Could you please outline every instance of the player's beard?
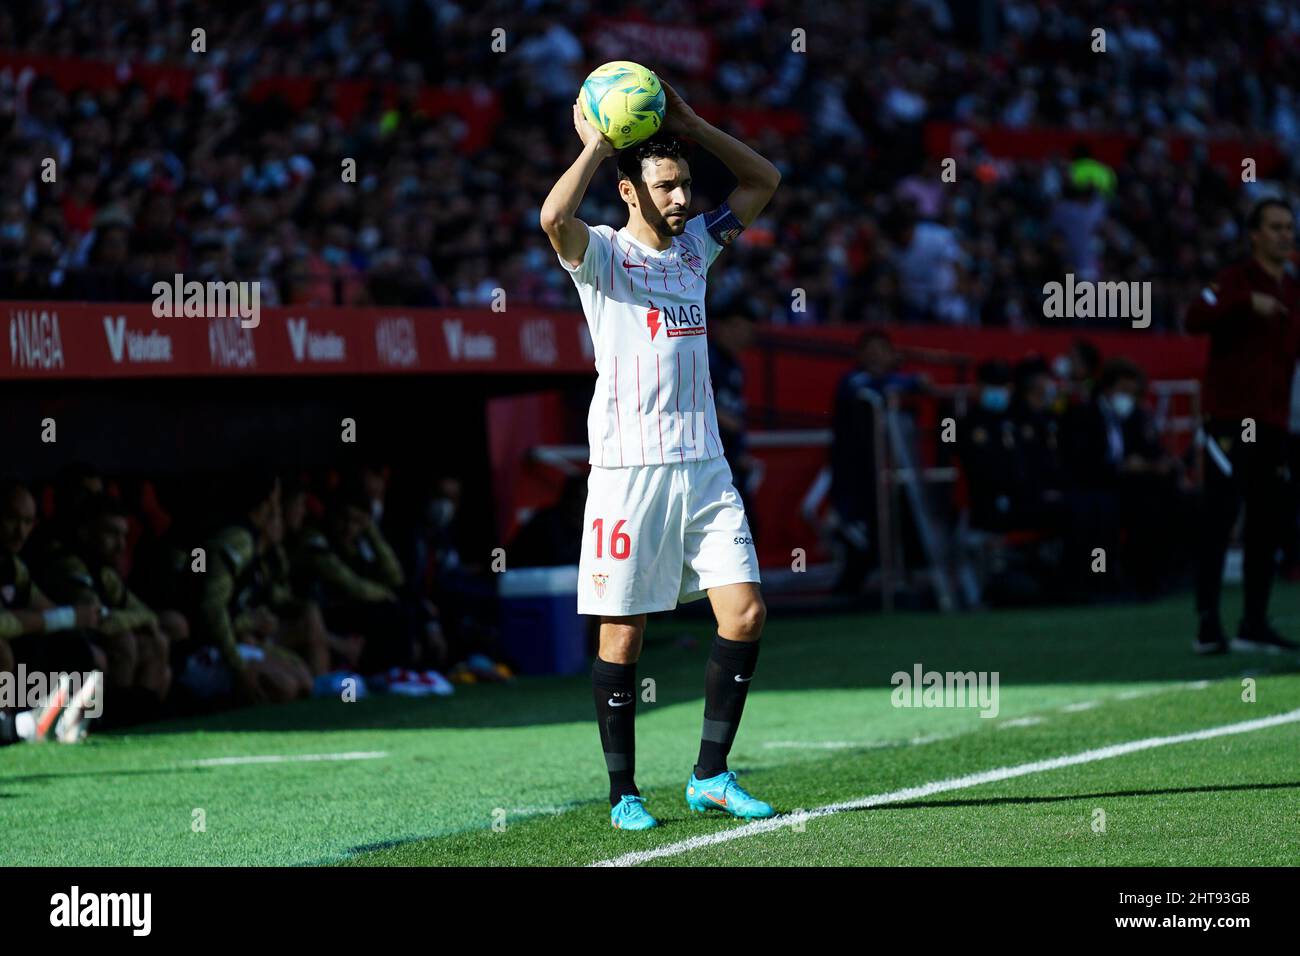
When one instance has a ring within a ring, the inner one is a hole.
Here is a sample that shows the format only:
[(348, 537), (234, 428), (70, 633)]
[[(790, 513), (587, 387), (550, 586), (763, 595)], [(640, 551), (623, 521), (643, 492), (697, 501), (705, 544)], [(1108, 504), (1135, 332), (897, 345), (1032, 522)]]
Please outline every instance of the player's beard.
[(675, 225), (663, 214), (656, 208), (654, 214), (654, 220), (647, 222), (655, 232), (662, 237), (670, 239), (681, 234), (684, 230), (686, 221), (686, 213), (684, 209), (680, 214), (680, 218)]

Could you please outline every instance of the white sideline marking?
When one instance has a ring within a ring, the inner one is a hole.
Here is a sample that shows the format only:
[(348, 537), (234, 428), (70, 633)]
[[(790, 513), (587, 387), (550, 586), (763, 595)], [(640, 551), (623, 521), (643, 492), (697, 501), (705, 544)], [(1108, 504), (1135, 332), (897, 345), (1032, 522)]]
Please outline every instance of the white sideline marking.
[(1025, 716), (1004, 721), (997, 725), (998, 729), (1003, 729), (1029, 726), (1033, 726), (1043, 722), (1044, 718), (1037, 716)]
[(577, 802), (571, 802), (561, 805), (520, 807), (507, 809), (507, 813), (520, 816), (549, 815), (560, 815), (569, 811), (578, 806)]
[[(820, 741), (801, 741), (789, 740), (767, 741), (762, 744), (763, 748), (784, 749), (821, 749), (828, 750), (851, 749), (881, 749), (902, 746), (913, 746), (949, 739), (976, 731), (964, 731), (956, 733), (920, 736), (905, 740), (864, 741), (842, 740)], [(1210, 687), (1211, 681), (1199, 680), (1171, 685), (1164, 685), (1143, 689), (1129, 690), (1105, 696), (1098, 700), (1087, 700), (1058, 707), (1055, 712), (1071, 713), (1089, 710), (1109, 701), (1125, 701), (1181, 689), (1202, 690)], [(994, 728), (1003, 729), (1032, 726), (1042, 723), (1047, 718), (1032, 714), (1022, 717), (999, 721)], [(1252, 672), (1242, 672), (1246, 676)]]
[(186, 766), (220, 766), (290, 762), (359, 760), (381, 758), (387, 756), (388, 752), (346, 752), (330, 754), (276, 755), (227, 757), (202, 759), (188, 762)]
[(952, 738), (958, 734), (933, 734), (935, 735), (918, 736), (903, 740), (871, 740), (865, 741), (843, 740), (819, 741), (765, 741), (762, 747), (784, 749), (825, 749), (829, 750), (848, 749), (881, 749), (905, 746), (915, 746)]
[(1061, 712), (1068, 713), (1080, 712), (1095, 708), (1099, 705), (1100, 701), (1092, 700), (1086, 700), (1066, 705), (1060, 708)]
[[(1017, 777), (1108, 759), (1158, 747), (1245, 733), (1300, 721), (1300, 708), (1283, 714), (1170, 736), (1149, 738), (1093, 749), (1074, 754), (980, 772), (825, 806), (799, 814), (798, 819), (805, 821), (846, 811), (923, 798), (939, 793), (973, 787)], [(594, 866), (631, 866), (659, 858), (677, 855), (708, 846), (780, 829), (796, 818), (792, 813), (752, 822), (735, 828), (695, 837), (650, 850), (633, 852), (590, 864)]]

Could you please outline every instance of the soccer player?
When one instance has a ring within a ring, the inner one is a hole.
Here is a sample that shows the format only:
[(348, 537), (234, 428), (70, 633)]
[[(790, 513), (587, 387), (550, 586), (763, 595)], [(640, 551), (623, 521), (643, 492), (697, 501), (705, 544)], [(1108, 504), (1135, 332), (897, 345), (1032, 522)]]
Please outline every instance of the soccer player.
[[(576, 285), (593, 340), (598, 376), (588, 418), (590, 472), (579, 570), (578, 613), (600, 616), (599, 651), (591, 675), (610, 787), (611, 823), (620, 829), (647, 829), (656, 825), (634, 783), (636, 670), (648, 614), (708, 596), (718, 624), (706, 672), (704, 724), (698, 760), (686, 787), (686, 802), (693, 811), (716, 809), (741, 818), (769, 817), (774, 809), (746, 793), (726, 764), (755, 667), (766, 612), (752, 536), (721, 445), (707, 358), (704, 278), (715, 257), (764, 209), (781, 179), (777, 169), (747, 146), (704, 121), (665, 82), (666, 116), (660, 133), (618, 154), (618, 191), (629, 212), (626, 227), (589, 226), (574, 215), (598, 166), (616, 151), (573, 105), (574, 125), (583, 145), (580, 155), (552, 189), (541, 210), (540, 223)], [(689, 137), (723, 161), (739, 181), (725, 203), (707, 213), (690, 217), (692, 174), (678, 134)]]

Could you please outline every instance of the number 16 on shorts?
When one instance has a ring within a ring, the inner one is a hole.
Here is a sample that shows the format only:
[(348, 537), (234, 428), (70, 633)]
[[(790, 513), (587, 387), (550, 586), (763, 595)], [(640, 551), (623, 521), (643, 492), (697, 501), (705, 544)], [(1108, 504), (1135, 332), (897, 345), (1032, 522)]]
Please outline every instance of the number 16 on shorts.
[[(618, 560), (625, 560), (631, 555), (631, 539), (629, 535), (621, 530), (628, 519), (619, 519), (610, 531), (608, 543), (608, 556)], [(606, 543), (604, 530), (606, 523), (604, 518), (596, 518), (592, 524), (594, 546), (595, 550), (594, 555), (598, 560), (606, 556)]]

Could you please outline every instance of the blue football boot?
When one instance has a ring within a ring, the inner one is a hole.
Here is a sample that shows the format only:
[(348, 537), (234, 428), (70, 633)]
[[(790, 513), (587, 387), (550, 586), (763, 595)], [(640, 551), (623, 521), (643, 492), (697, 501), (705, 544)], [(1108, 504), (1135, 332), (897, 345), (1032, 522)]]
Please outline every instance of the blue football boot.
[(629, 830), (645, 830), (658, 826), (658, 821), (644, 808), (644, 799), (640, 796), (624, 794), (618, 803), (611, 808), (611, 823), (614, 828)]
[(742, 819), (769, 818), (776, 813), (770, 805), (753, 797), (736, 782), (735, 771), (726, 772), (702, 781), (692, 774), (686, 788), (686, 802), (691, 811), (702, 812), (709, 810), (720, 810)]

